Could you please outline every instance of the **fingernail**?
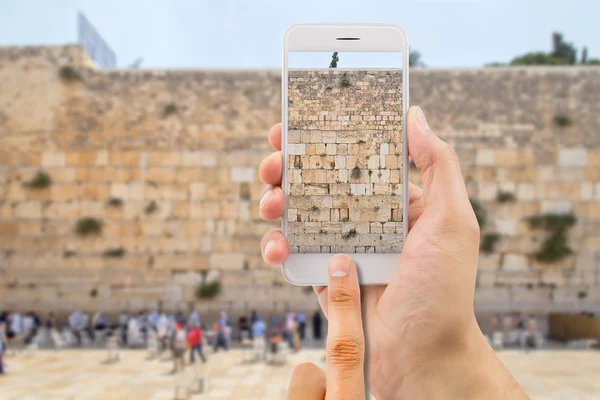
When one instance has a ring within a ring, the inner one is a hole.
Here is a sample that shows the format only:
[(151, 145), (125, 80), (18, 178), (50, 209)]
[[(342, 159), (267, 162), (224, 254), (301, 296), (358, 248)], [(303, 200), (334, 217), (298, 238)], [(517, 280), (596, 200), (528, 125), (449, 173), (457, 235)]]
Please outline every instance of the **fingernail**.
[(272, 192), (271, 193), (270, 187), (266, 189), (262, 195), (259, 203), (259, 207), (262, 208), (269, 198)]
[(276, 242), (273, 240), (270, 241), (266, 243), (264, 250), (264, 255), (267, 256), (270, 251), (276, 246)]
[(418, 122), (423, 131), (425, 131), (425, 132), (429, 130), (429, 126), (424, 114), (420, 107), (417, 110), (417, 116)]
[(330, 264), (329, 272), (332, 277), (343, 277), (347, 275), (349, 271), (350, 267), (350, 260), (348, 256), (342, 255), (336, 255), (331, 259)]

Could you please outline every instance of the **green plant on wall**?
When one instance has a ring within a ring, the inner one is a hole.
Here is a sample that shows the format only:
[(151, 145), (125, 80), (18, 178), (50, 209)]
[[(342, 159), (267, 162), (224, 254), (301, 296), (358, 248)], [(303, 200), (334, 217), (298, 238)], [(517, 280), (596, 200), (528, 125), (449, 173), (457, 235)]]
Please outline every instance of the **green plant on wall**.
[(111, 207), (118, 208), (123, 206), (123, 200), (119, 198), (113, 197), (109, 199), (108, 199), (106, 203), (107, 208), (108, 207)]
[(217, 281), (207, 283), (202, 281), (198, 286), (196, 290), (196, 294), (197, 298), (202, 299), (211, 299), (219, 295), (221, 291), (221, 282)]
[(76, 252), (71, 250), (67, 250), (63, 252), (63, 257), (66, 258), (70, 258), (76, 256)]
[(148, 215), (149, 215), (157, 211), (158, 211), (159, 208), (157, 203), (155, 200), (151, 200), (146, 206), (144, 210), (145, 214)]
[(71, 82), (74, 81), (82, 81), (83, 79), (82, 75), (81, 74), (75, 67), (69, 65), (65, 65), (59, 68), (59, 77), (65, 81)]
[(488, 233), (483, 235), (481, 239), (480, 250), (484, 253), (489, 254), (494, 252), (497, 244), (500, 240), (500, 235), (497, 233)]
[(503, 203), (512, 202), (516, 201), (516, 197), (514, 193), (510, 192), (502, 191), (498, 191), (496, 200), (500, 203)]
[(340, 82), (340, 86), (343, 88), (347, 88), (351, 86), (353, 86), (352, 85), (346, 73), (344, 73)]
[(32, 189), (45, 189), (51, 186), (52, 182), (51, 178), (46, 172), (42, 171), (38, 171), (35, 176), (28, 181), (23, 184), (26, 187)]
[(94, 298), (98, 296), (98, 290), (95, 288), (91, 289), (91, 290), (89, 294), (91, 298)]
[(77, 235), (82, 236), (100, 235), (102, 231), (102, 223), (100, 220), (93, 218), (88, 217), (80, 219), (76, 222), (75, 232)]
[(555, 115), (554, 119), (554, 123), (557, 125), (561, 127), (565, 127), (569, 126), (573, 124), (573, 123), (572, 119), (567, 115), (562, 113), (560, 114)]
[(176, 103), (172, 102), (167, 104), (166, 104), (163, 109), (162, 118), (166, 118), (178, 112), (178, 107)]
[(481, 203), (477, 200), (472, 198), (469, 199), (470, 202), (476, 217), (478, 223), (480, 227), (481, 228), (482, 228), (486, 225), (487, 221), (487, 213), (485, 209)]
[(352, 170), (351, 174), (351, 178), (356, 180), (360, 179), (360, 178), (362, 174), (361, 169), (357, 166), (355, 166)]
[(342, 239), (347, 241), (352, 238), (357, 236), (357, 231), (354, 229), (350, 229), (348, 232), (342, 235)]
[(125, 249), (121, 247), (121, 248), (108, 249), (103, 252), (103, 257), (108, 258), (122, 258), (124, 257), (126, 253)]
[(568, 232), (570, 228), (576, 224), (577, 220), (576, 216), (572, 214), (559, 214), (549, 213), (537, 216), (533, 216), (526, 219), (531, 229), (538, 230), (542, 230), (547, 231), (548, 235), (542, 244), (540, 248), (534, 255), (536, 260), (543, 263), (554, 263), (574, 253), (568, 243)]

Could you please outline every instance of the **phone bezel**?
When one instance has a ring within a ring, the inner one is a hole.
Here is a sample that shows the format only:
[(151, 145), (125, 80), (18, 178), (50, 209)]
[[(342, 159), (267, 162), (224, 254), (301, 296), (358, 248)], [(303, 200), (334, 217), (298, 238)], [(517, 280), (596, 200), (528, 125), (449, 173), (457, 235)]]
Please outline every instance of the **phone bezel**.
[[(406, 129), (406, 114), (408, 109), (409, 75), (408, 61), (409, 51), (408, 41), (405, 32), (398, 26), (391, 24), (294, 24), (286, 30), (283, 40), (282, 101), (282, 155), (283, 159), (282, 186), (285, 196), (285, 206), (281, 224), (282, 233), (287, 237), (287, 204), (288, 192), (287, 143), (288, 129), (287, 82), (288, 78), (287, 65), (288, 52), (316, 52), (320, 51), (357, 52), (402, 52), (403, 66), (403, 133), (403, 243), (406, 239), (408, 228), (408, 151)], [(328, 285), (327, 266), (332, 254), (316, 253), (290, 253), (288, 258), (282, 265), (282, 272), (287, 281), (295, 285), (305, 286), (312, 285)], [(361, 284), (385, 284), (389, 282), (398, 264), (400, 253), (353, 253), (348, 255), (356, 262)], [(341, 37), (357, 37), (361, 40), (336, 40)]]

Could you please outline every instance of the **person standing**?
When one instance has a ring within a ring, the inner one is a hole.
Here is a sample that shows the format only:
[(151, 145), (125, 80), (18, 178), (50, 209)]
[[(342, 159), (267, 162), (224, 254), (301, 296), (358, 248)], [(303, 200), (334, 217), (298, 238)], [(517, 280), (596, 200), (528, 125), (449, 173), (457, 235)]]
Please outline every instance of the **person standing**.
[(201, 325), (201, 318), (198, 312), (194, 309), (190, 314), (189, 316), (188, 323), (192, 323), (194, 327), (195, 326), (200, 327)]
[(192, 324), (191, 320), (188, 324), (187, 342), (190, 349), (190, 364), (193, 364), (195, 361), (195, 352), (197, 353), (203, 363), (206, 363), (206, 359), (203, 353), (202, 348), (203, 341), (202, 340), (202, 330), (200, 326)]
[(180, 322), (176, 322), (173, 331), (171, 335), (171, 348), (173, 359), (174, 365), (172, 373), (174, 374), (179, 371), (184, 369), (185, 363), (184, 357), (186, 348), (186, 333), (182, 323)]
[(4, 322), (0, 322), (0, 375), (4, 375), (3, 355), (5, 351), (7, 345), (7, 341), (5, 337), (4, 333), (6, 329), (6, 323)]
[(306, 314), (303, 312), (298, 312), (296, 316), (296, 320), (298, 324), (298, 329), (300, 337), (300, 341), (305, 339), (306, 323), (307, 317), (306, 319)]
[(228, 333), (228, 316), (226, 312), (222, 310), (221, 316), (218, 320), (216, 326), (217, 330), (216, 335), (216, 339), (214, 348), (215, 352), (221, 347), (225, 350), (228, 351), (228, 343), (227, 339)]
[(314, 314), (313, 315), (312, 322), (313, 334), (313, 338), (316, 340), (320, 340), (322, 335), (321, 328), (322, 321), (321, 316), (320, 310), (316, 310)]
[(81, 347), (82, 343), (82, 338), (83, 320), (81, 312), (75, 309), (69, 316), (68, 320), (69, 326), (73, 333), (75, 337), (77, 342), (77, 346)]

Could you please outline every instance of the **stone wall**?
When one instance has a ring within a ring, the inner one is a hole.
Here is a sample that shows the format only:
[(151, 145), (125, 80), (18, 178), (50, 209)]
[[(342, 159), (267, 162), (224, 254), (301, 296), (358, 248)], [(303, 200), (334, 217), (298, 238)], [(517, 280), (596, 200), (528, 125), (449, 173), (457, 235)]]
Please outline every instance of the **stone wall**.
[[(280, 120), (280, 72), (273, 71), (118, 70), (105, 72), (91, 67), (81, 48), (67, 47), (0, 48), (0, 307), (43, 310), (149, 308), (162, 304), (168, 308), (231, 309), (316, 308), (315, 296), (286, 284), (279, 269), (261, 263), (259, 239), (266, 230), (278, 225), (260, 221), (257, 207), (262, 188), (256, 177), (259, 160), (271, 151), (265, 137), (270, 126)], [(457, 70), (414, 69), (411, 73), (411, 104), (421, 104), (433, 129), (458, 149), (469, 192), (488, 214), (483, 234), (496, 233), (500, 236), (493, 253), (481, 256), (475, 307), (481, 312), (517, 309), (542, 313), (552, 310), (600, 310), (600, 68), (591, 67), (461, 69)], [(540, 264), (533, 257), (547, 234), (530, 228), (525, 218), (549, 212), (573, 212), (578, 223), (567, 232), (568, 243), (575, 253), (554, 264)], [(214, 300), (196, 299), (195, 290), (202, 279), (222, 281), (223, 292)], [(99, 236), (79, 236), (75, 231), (78, 220), (89, 216), (103, 223)], [(27, 186), (40, 170), (53, 182), (43, 190)], [(513, 193), (516, 201), (498, 202), (498, 191)], [(411, 179), (418, 182), (417, 174), (411, 168)]]
[(373, 253), (400, 252), (402, 245), (402, 149), (402, 70), (328, 69), (292, 70), (288, 71), (288, 239), (291, 252), (310, 253)]

